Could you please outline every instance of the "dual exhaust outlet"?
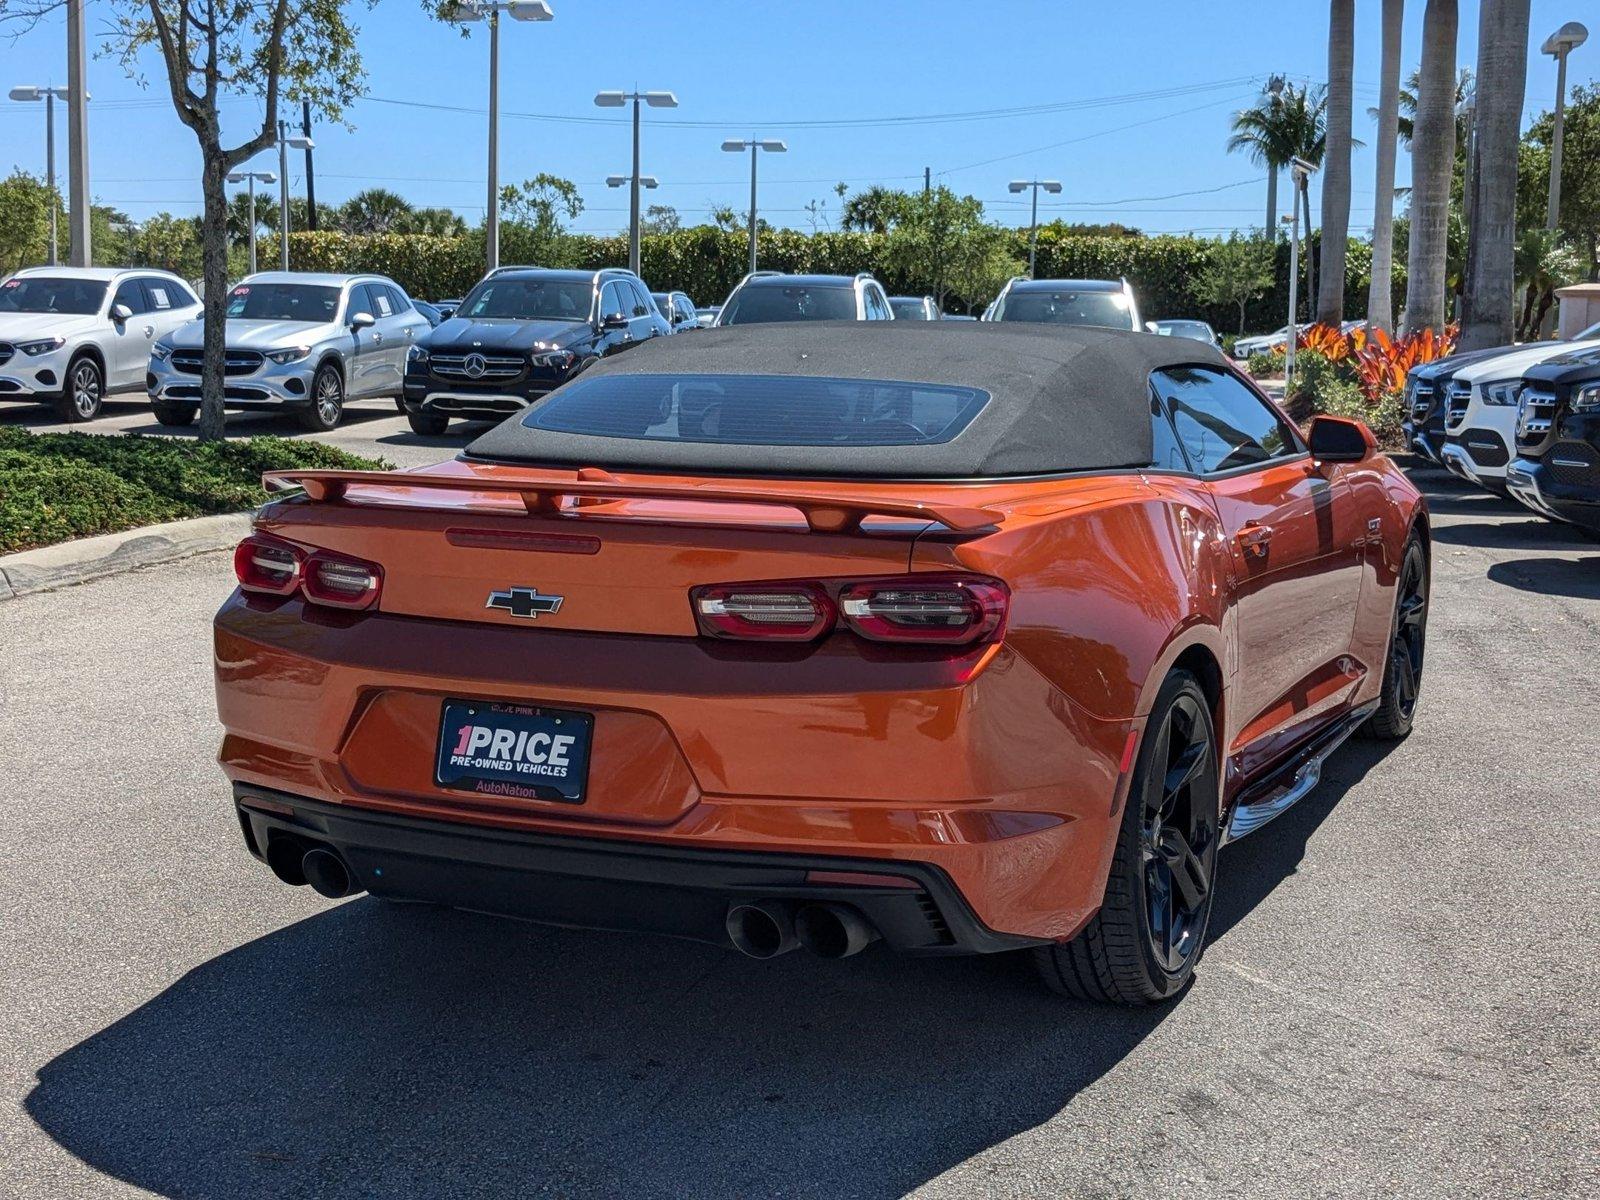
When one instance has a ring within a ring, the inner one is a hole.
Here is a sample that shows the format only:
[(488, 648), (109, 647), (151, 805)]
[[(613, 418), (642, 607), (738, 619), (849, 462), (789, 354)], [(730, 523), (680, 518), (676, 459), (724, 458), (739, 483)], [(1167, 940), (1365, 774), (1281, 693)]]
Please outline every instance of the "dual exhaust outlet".
[(769, 959), (801, 947), (823, 958), (840, 959), (859, 953), (881, 935), (854, 907), (833, 903), (807, 903), (797, 906), (781, 901), (760, 901), (731, 905), (726, 916), (726, 928), (733, 946), (747, 956), (758, 959)]
[(337, 852), (326, 846), (306, 843), (291, 837), (275, 837), (268, 843), (267, 864), (279, 880), (292, 886), (308, 885), (321, 896), (336, 900), (365, 890), (357, 885), (349, 868)]

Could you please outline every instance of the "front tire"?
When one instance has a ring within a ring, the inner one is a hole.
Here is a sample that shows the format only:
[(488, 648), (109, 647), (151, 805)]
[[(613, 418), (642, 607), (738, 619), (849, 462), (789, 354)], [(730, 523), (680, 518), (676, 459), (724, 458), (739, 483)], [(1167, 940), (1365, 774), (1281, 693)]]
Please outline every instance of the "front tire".
[(62, 395), (53, 404), (57, 416), (64, 421), (76, 423), (89, 421), (101, 414), (104, 390), (103, 370), (91, 355), (84, 353), (73, 359), (68, 367)]
[(438, 436), (444, 434), (448, 426), (450, 418), (446, 415), (426, 410), (407, 411), (407, 419), (412, 432), (420, 436)]
[(313, 379), (311, 403), (297, 414), (301, 423), (306, 429), (315, 432), (332, 431), (340, 423), (345, 395), (343, 378), (337, 367), (330, 363), (326, 363), (319, 367)]
[(1409, 735), (1413, 726), (1423, 667), (1429, 594), (1427, 557), (1420, 538), (1414, 532), (1405, 544), (1396, 590), (1396, 603), (1378, 708), (1361, 729), (1364, 736), (1379, 740), (1400, 740)]
[(1142, 736), (1101, 909), (1074, 940), (1035, 950), (1036, 963), (1046, 984), (1057, 992), (1081, 999), (1138, 1006), (1169, 1000), (1187, 986), (1202, 952), (1211, 910), (1217, 851), (1220, 843), (1220, 773), (1210, 704), (1192, 673), (1176, 670), (1163, 684)]
[(192, 425), (198, 415), (198, 406), (191, 404), (154, 401), (152, 407), (154, 415), (159, 424), (169, 427), (186, 427)]

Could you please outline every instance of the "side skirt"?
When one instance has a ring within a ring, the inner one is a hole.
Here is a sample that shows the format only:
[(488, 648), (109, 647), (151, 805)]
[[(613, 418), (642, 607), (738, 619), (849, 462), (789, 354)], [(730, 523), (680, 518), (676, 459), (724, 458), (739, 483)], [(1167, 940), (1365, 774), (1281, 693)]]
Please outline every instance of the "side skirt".
[(1376, 710), (1378, 702), (1372, 701), (1352, 711), (1312, 738), (1281, 764), (1243, 791), (1227, 822), (1222, 839), (1224, 845), (1237, 840), (1257, 830), (1287, 810), (1314, 789), (1319, 781), (1323, 764)]

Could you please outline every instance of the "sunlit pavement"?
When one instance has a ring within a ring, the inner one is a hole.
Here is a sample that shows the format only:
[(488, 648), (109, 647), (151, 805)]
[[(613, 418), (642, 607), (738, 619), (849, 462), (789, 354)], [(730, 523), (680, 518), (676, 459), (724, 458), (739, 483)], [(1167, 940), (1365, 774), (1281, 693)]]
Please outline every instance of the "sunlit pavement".
[[(1595, 664), (1600, 661), (1600, 549), (1432, 472), (1420, 475), (1436, 512), (1435, 595), (1421, 715), (1414, 737), (1396, 748), (1353, 742), (1334, 757), (1320, 787), (1286, 817), (1223, 853), (1212, 943), (1192, 990), (1168, 1008), (1133, 1013), (1059, 1001), (1038, 989), (1024, 960), (902, 960), (878, 948), (841, 963), (790, 955), (766, 964), (694, 944), (549, 929), (359, 898), (336, 905), (278, 883), (244, 852), (215, 757), (208, 619), (232, 583), (222, 554), (0, 605), (0, 737), (7, 782), (0, 830), (0, 1196), (677, 1196), (681, 1197), (1472, 1196), (1597, 1195), (1596, 912)], [(323, 440), (408, 463), (451, 454), (459, 439), (419, 440), (378, 408)], [(148, 416), (120, 414), (94, 428), (147, 427)]]

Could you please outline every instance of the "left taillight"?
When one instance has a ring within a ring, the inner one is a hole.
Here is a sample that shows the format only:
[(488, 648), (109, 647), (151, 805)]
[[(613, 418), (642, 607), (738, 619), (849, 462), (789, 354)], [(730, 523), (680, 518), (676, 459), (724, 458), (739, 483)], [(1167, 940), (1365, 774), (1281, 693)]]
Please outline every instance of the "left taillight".
[(235, 550), (234, 563), (236, 576), (242, 591), (284, 597), (299, 591), (310, 603), (360, 611), (375, 606), (381, 593), (383, 574), (380, 564), (324, 550), (307, 551), (293, 543), (260, 533), (245, 538)]
[(820, 586), (809, 582), (793, 583), (779, 582), (707, 586), (696, 589), (691, 597), (701, 634), (712, 637), (748, 640), (806, 641), (815, 639), (832, 628), (836, 621), (836, 609), (832, 600)]

